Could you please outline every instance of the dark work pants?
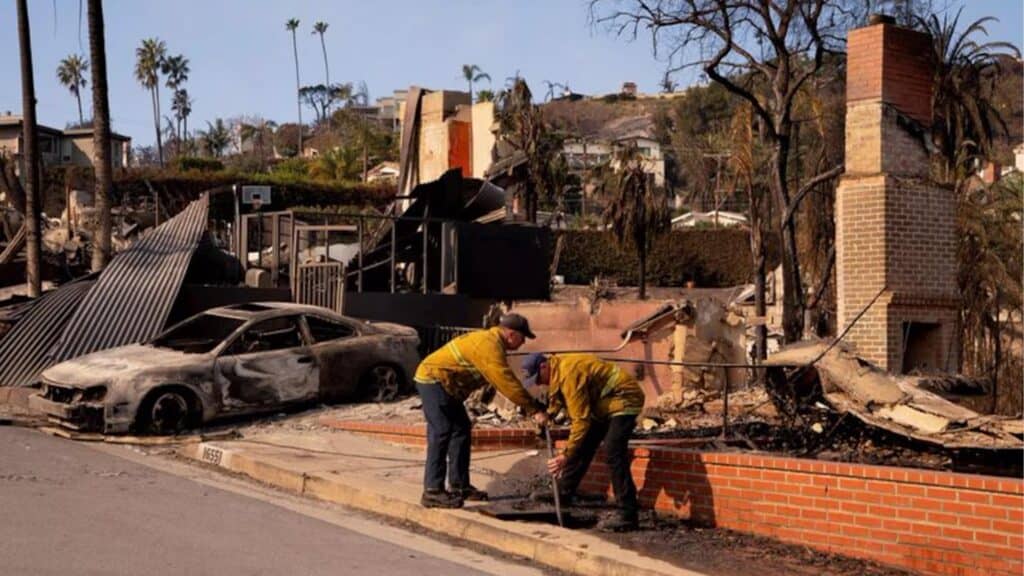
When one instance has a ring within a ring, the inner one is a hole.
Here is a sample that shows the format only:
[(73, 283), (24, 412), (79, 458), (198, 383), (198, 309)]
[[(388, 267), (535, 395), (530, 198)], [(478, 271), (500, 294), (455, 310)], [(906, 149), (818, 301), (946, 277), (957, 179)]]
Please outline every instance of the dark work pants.
[(564, 475), (558, 482), (560, 493), (574, 494), (587, 471), (600, 445), (604, 441), (607, 462), (614, 494), (619, 508), (625, 516), (634, 517), (638, 514), (637, 491), (630, 472), (630, 455), (628, 449), (628, 442), (636, 425), (636, 415), (615, 416), (606, 422), (596, 421), (592, 423), (579, 448), (574, 455), (570, 457)]
[(471, 422), (462, 402), (448, 394), (440, 384), (422, 384), (417, 382), (416, 387), (422, 402), (422, 407), (427, 423), (427, 452), (424, 477), (424, 490), (444, 490), (446, 471), (450, 488), (454, 490), (470, 486), (469, 476), (470, 456)]

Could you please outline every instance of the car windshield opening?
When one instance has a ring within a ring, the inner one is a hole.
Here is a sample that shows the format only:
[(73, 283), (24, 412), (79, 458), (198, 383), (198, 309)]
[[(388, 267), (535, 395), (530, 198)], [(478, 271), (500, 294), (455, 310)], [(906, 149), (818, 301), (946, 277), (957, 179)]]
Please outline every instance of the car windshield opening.
[(225, 353), (227, 356), (272, 351), (298, 347), (303, 345), (303, 338), (295, 316), (273, 318), (257, 323), (250, 327), (232, 343)]
[(243, 320), (207, 314), (200, 314), (169, 330), (152, 341), (152, 345), (159, 348), (167, 348), (187, 353), (201, 354), (210, 352), (243, 324)]

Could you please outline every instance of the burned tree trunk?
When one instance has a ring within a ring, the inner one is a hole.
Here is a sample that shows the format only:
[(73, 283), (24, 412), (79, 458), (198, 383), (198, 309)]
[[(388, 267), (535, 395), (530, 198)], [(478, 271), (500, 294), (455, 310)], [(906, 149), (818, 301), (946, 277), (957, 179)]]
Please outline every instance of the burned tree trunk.
[(93, 159), (95, 170), (95, 207), (99, 217), (99, 229), (94, 239), (91, 268), (95, 272), (103, 269), (109, 260), (111, 249), (111, 197), (112, 183), (111, 132), (106, 67), (105, 38), (102, 4), (102, 0), (88, 0), (88, 19), (90, 46), (92, 62), (94, 148)]
[(40, 232), (40, 177), (39, 154), (35, 108), (36, 104), (32, 63), (30, 27), (27, 0), (17, 0), (17, 10), (21, 68), (23, 111), (22, 133), (24, 144), (25, 218), (26, 240), (26, 278), (29, 296), (36, 297), (41, 295), (40, 261), (41, 257)]

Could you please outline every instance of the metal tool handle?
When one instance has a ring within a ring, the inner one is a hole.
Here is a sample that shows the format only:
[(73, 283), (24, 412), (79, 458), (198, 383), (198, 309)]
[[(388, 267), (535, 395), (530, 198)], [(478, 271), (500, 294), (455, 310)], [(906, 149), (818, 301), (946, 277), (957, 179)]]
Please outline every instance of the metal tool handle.
[[(561, 510), (560, 495), (557, 477), (552, 473), (552, 483), (556, 515), (559, 526), (564, 528), (564, 524)], [(554, 457), (554, 449), (549, 427), (544, 425), (544, 430), (547, 446), (549, 459)]]

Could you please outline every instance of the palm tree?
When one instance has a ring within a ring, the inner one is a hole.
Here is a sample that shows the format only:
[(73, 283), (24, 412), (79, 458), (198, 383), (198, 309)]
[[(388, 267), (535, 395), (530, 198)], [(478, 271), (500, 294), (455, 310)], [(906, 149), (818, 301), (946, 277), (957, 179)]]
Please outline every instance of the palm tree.
[(286, 29), (292, 33), (293, 45), (293, 51), (295, 66), (296, 88), (296, 92), (298, 108), (298, 143), (297, 154), (301, 157), (303, 149), (303, 126), (301, 113), (302, 107), (302, 100), (300, 92), (301, 86), (299, 72), (299, 63), (297, 51), (296, 31), (300, 23), (299, 19), (291, 18), (286, 23)]
[(665, 194), (661, 193), (652, 184), (651, 177), (644, 169), (644, 161), (635, 144), (622, 149), (617, 158), (619, 165), (617, 172), (612, 175), (611, 187), (612, 198), (604, 214), (605, 223), (609, 225), (613, 234), (620, 245), (631, 245), (636, 252), (639, 263), (638, 275), (639, 295), (640, 299), (646, 299), (646, 270), (647, 256), (656, 238), (668, 228), (668, 214)]
[[(177, 99), (178, 91), (181, 87), (188, 79), (188, 75), (190, 71), (188, 59), (179, 54), (179, 55), (167, 57), (161, 67), (161, 70), (167, 77), (165, 84), (172, 91), (173, 97), (171, 98)], [(181, 124), (182, 118), (176, 114), (176, 125), (175, 136), (180, 145), (182, 139), (181, 132)]]
[(166, 46), (164, 42), (156, 38), (150, 38), (144, 40), (136, 50), (136, 57), (135, 76), (142, 86), (150, 90), (152, 102), (155, 132), (156, 132), (158, 157), (161, 168), (164, 164), (162, 141), (159, 120), (160, 122), (159, 76), (164, 64), (166, 56)]
[(993, 99), (993, 85), (1000, 72), (999, 56), (1006, 54), (1019, 58), (1020, 54), (1015, 46), (1007, 42), (986, 42), (975, 39), (977, 35), (988, 36), (985, 24), (998, 19), (991, 17), (982, 18), (970, 24), (958, 34), (957, 30), (962, 7), (952, 19), (945, 15), (941, 21), (935, 13), (926, 20), (919, 19), (919, 24), (933, 38), (933, 59), (937, 62), (933, 83), (933, 108), (935, 115), (932, 132), (945, 166), (943, 177), (947, 182), (958, 183), (971, 172), (976, 158), (990, 155), (994, 138), (998, 133), (1007, 134), (1007, 126)]
[(491, 102), (495, 101), (495, 94), (493, 90), (488, 89), (484, 89), (477, 92), (476, 101), (479, 102)]
[(253, 123), (245, 122), (240, 125), (239, 136), (241, 143), (252, 142), (254, 151), (259, 161), (262, 170), (266, 156), (266, 150), (265, 146), (269, 138), (273, 138), (273, 131), (277, 124), (262, 118), (257, 118)]
[(315, 179), (332, 181), (354, 181), (359, 179), (360, 169), (360, 153), (358, 148), (354, 146), (345, 146), (332, 149), (319, 156), (309, 167), (309, 176)]
[(464, 64), (462, 67), (463, 78), (467, 81), (470, 98), (471, 103), (473, 99), (473, 85), (481, 80), (485, 79), (489, 82), (492, 80), (489, 74), (483, 72), (479, 66), (475, 65)]
[(325, 69), (325, 85), (330, 85), (329, 70), (328, 59), (325, 44), (324, 35), (330, 25), (324, 21), (319, 21), (314, 24), (312, 34), (321, 36), (320, 38)]
[(88, 61), (81, 56), (74, 54), (61, 60), (57, 69), (57, 75), (59, 82), (69, 90), (76, 97), (80, 124), (84, 124), (84, 119), (82, 108), (80, 90), (87, 84), (85, 73), (89, 67)]
[(41, 296), (40, 264), (41, 260), (40, 225), (40, 185), (39, 158), (35, 109), (36, 104), (32, 63), (30, 27), (27, 0), (16, 0), (21, 70), (23, 115), (22, 134), (25, 148), (24, 157), (26, 253), (26, 277), (29, 296), (34, 298)]
[(90, 51), (92, 67), (93, 123), (94, 132), (93, 139), (93, 162), (95, 169), (95, 206), (100, 222), (100, 229), (94, 244), (92, 255), (91, 269), (95, 272), (104, 268), (109, 260), (111, 249), (111, 206), (112, 172), (111, 128), (106, 69), (105, 36), (102, 0), (88, 0), (88, 20)]
[(186, 89), (180, 88), (175, 91), (172, 102), (172, 108), (178, 121), (181, 132), (179, 135), (179, 140), (184, 143), (187, 150), (188, 138), (187, 120), (192, 110), (192, 102)]
[(999, 318), (1009, 310), (1011, 318), (1021, 311), (1024, 296), (1019, 271), (1022, 267), (1021, 215), (1024, 198), (1024, 182), (1017, 173), (984, 188), (964, 190), (960, 199), (957, 218), (959, 262), (958, 280), (961, 292), (960, 325), (962, 337), (962, 360), (967, 374), (980, 375), (989, 373), (992, 385), (993, 413), (1005, 412), (1005, 406), (999, 411), (999, 384), (1015, 378), (1013, 367), (1003, 365), (1003, 329)]
[(204, 145), (207, 153), (216, 158), (221, 156), (231, 143), (231, 135), (229, 130), (221, 118), (217, 118), (213, 124), (207, 122), (208, 129), (203, 133)]

